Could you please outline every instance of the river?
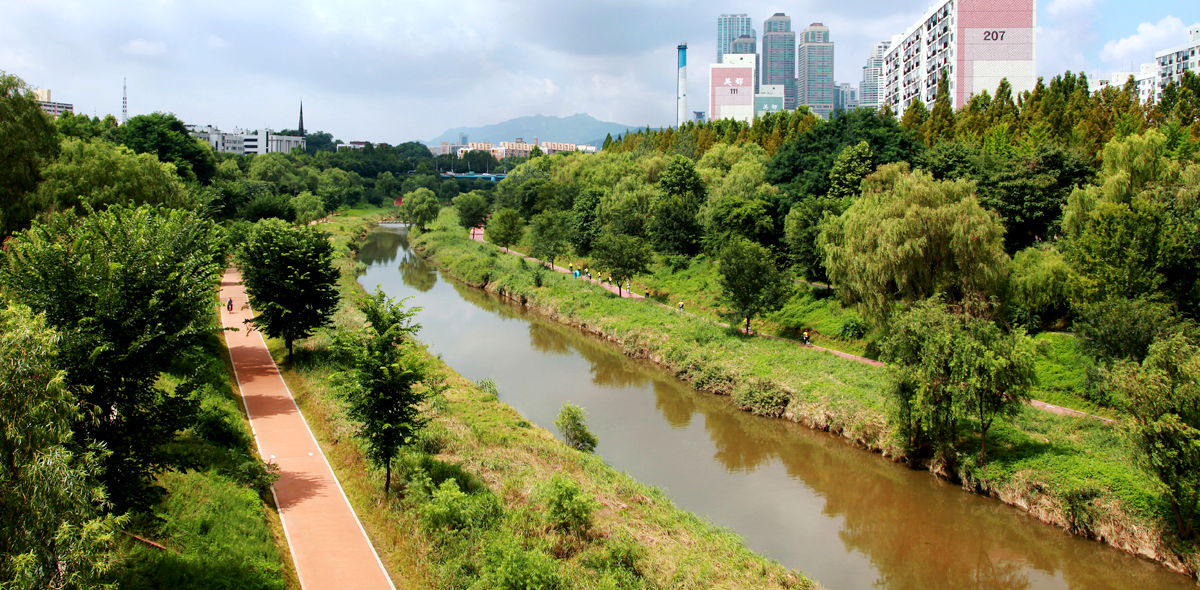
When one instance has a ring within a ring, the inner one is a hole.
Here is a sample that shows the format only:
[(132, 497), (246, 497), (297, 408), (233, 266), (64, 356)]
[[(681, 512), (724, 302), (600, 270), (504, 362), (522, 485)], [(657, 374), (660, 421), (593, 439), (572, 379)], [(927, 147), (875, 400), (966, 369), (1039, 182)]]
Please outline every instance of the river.
[(494, 296), (446, 278), (408, 249), (407, 237), (401, 229), (381, 229), (370, 234), (358, 257), (368, 268), (358, 281), (370, 292), (380, 285), (390, 297), (411, 298), (406, 305), (419, 307), (420, 339), (459, 373), (472, 380), (489, 377), (497, 381), (500, 398), (540, 426), (555, 432), (553, 422), (562, 403), (571, 402), (586, 409), (589, 428), (600, 438), (596, 451), (608, 464), (666, 492), (680, 506), (742, 536), (753, 550), (809, 575), (831, 590), (874, 588), (901, 590), (1184, 589), (1197, 587), (1191, 579), (1099, 543), (1076, 538), (997, 501), (965, 492), (922, 471), (912, 470), (855, 447), (842, 438), (785, 421), (757, 417), (735, 409), (727, 398), (699, 392), (655, 365), (627, 358), (611, 344), (542, 318)]

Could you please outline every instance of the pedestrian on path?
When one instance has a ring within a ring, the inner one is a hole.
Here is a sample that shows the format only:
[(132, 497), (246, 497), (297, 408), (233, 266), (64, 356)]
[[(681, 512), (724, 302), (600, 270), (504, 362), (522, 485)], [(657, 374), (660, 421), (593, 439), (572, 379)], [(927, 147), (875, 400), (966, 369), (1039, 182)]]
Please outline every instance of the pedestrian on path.
[(678, 306), (679, 304), (679, 311), (682, 312), (684, 311), (684, 301), (682, 300), (680, 300)]
[(805, 345), (810, 345), (810, 333), (808, 329), (806, 328), (803, 332), (803, 341)]
[(748, 336), (751, 332), (750, 327), (750, 321), (749, 317), (745, 317), (745, 331)]
[(232, 313), (233, 309), (233, 299), (229, 297), (227, 304), (227, 309), (229, 313)]

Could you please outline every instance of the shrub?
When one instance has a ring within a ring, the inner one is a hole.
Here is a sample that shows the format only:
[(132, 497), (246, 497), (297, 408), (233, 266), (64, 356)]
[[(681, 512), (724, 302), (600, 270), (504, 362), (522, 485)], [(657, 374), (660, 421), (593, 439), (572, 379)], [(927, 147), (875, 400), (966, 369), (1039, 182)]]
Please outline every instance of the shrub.
[(447, 479), (433, 492), (428, 502), (420, 506), (421, 520), (430, 530), (482, 530), (488, 528), (501, 513), (500, 503), (494, 495), (485, 490), (469, 494), (462, 491), (455, 480)]
[(757, 415), (771, 417), (778, 417), (783, 414), (792, 396), (777, 384), (769, 380), (752, 378), (745, 381), (736, 388), (732, 396), (734, 404), (740, 409), (749, 411)]
[(586, 533), (592, 527), (592, 518), (594, 511), (599, 508), (599, 503), (592, 498), (584, 495), (576, 482), (567, 476), (560, 473), (555, 475), (550, 481), (544, 493), (548, 516), (552, 525), (557, 528), (569, 533), (581, 535)]
[(498, 387), (495, 381), (490, 378), (481, 378), (476, 383), (477, 387), (483, 391), (493, 396), (498, 397)]
[(855, 314), (847, 313), (843, 319), (839, 332), (840, 337), (848, 339), (859, 339), (866, 335), (871, 326), (863, 319)]
[(504, 541), (494, 545), (488, 556), (484, 587), (496, 590), (525, 590), (529, 589), (556, 590), (563, 587), (556, 563), (552, 557), (541, 552), (527, 550), (521, 547), (518, 541), (509, 538)]
[(556, 420), (555, 425), (563, 436), (565, 444), (573, 448), (588, 453), (592, 453), (598, 443), (598, 439), (587, 427), (583, 410), (577, 406), (568, 403), (563, 405)]

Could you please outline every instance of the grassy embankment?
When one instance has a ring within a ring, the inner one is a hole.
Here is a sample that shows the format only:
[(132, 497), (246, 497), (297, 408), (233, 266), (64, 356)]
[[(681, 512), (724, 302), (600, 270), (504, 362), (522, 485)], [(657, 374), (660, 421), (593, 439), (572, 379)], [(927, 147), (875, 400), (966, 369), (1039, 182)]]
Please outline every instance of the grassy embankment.
[[(382, 499), (383, 472), (369, 466), (330, 378), (341, 369), (328, 348), (338, 331), (360, 329), (363, 320), (350, 301), (362, 293), (349, 246), (381, 212), (360, 211), (344, 214), (323, 227), (332, 233), (342, 274), (340, 287), (344, 300), (332, 327), (297, 345), (295, 362), (280, 369), (398, 588), (516, 587), (519, 578), (544, 580), (559, 588), (807, 588), (814, 583), (746, 549), (740, 538), (677, 508), (660, 492), (606, 466), (598, 457), (572, 450), (489, 393), (472, 384), (435, 358), (428, 359), (446, 379), (447, 389), (427, 405), (432, 422), (418, 445), (402, 453), (395, 475), (404, 491)], [(578, 486), (582, 497), (598, 501), (593, 524), (586, 531), (553, 526), (549, 504), (571, 495), (562, 493), (564, 476)], [(278, 362), (285, 356), (282, 343), (268, 341)]]
[[(412, 242), (415, 248), (456, 278), (519, 302), (550, 317), (614, 341), (630, 356), (651, 359), (705, 392), (732, 395), (736, 404), (754, 413), (779, 416), (840, 434), (867, 448), (895, 457), (901, 452), (893, 445), (885, 410), (886, 371), (780, 341), (746, 337), (733, 330), (719, 328), (704, 318), (685, 315), (649, 302), (624, 299), (557, 273), (544, 272), (491, 246), (473, 242), (456, 225), (452, 209), (444, 209), (440, 221)], [(1171, 533), (1159, 483), (1137, 466), (1135, 455), (1119, 428), (1092, 420), (1059, 416), (1028, 407), (1011, 423), (997, 423), (989, 433), (988, 462), (980, 466), (972, 457), (979, 438), (969, 433), (961, 446), (965, 454), (954, 477), (966, 487), (1023, 508), (1040, 519), (1161, 562), (1178, 571), (1196, 572), (1195, 545), (1179, 542)], [(1066, 399), (1080, 378), (1082, 369), (1066, 358), (1068, 341), (1051, 335), (1053, 355), (1046, 356), (1039, 370), (1046, 376), (1040, 394)]]
[(200, 385), (194, 392), (201, 408), (196, 425), (182, 432), (168, 448), (180, 468), (159, 475), (158, 484), (167, 492), (150, 514), (135, 518), (127, 532), (165, 547), (161, 550), (126, 535), (120, 546), (123, 564), (113, 577), (120, 588), (133, 590), (157, 588), (192, 589), (296, 590), (300, 587), (269, 488), (272, 479), (259, 460), (248, 423), (241, 408), (228, 351), (219, 336), (213, 334), (199, 357), (180, 361), (157, 385), (172, 392), (189, 378)]

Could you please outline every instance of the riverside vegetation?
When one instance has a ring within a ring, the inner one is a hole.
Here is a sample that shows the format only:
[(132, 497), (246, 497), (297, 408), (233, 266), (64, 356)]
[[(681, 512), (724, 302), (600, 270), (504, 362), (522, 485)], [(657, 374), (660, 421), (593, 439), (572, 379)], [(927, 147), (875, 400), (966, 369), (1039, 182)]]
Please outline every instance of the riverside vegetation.
[[(399, 448), (390, 475), (372, 460), (351, 400), (346, 397), (340, 377), (356, 364), (343, 356), (341, 342), (368, 324), (355, 300), (369, 300), (357, 280), (353, 251), (364, 230), (380, 214), (347, 212), (325, 226), (332, 234), (343, 302), (330, 325), (296, 346), (293, 363), (280, 365), (284, 376), (398, 586), (421, 588), (468, 587), (505, 588), (813, 588), (812, 581), (748, 550), (737, 536), (676, 508), (664, 494), (606, 466), (598, 457), (568, 447), (496, 398), (493, 383), (473, 384), (418, 347), (430, 376), (421, 386), (421, 414), (428, 422), (411, 443)], [(273, 354), (281, 361), (287, 350), (282, 340), (270, 339)], [(587, 442), (581, 415), (567, 417)]]

